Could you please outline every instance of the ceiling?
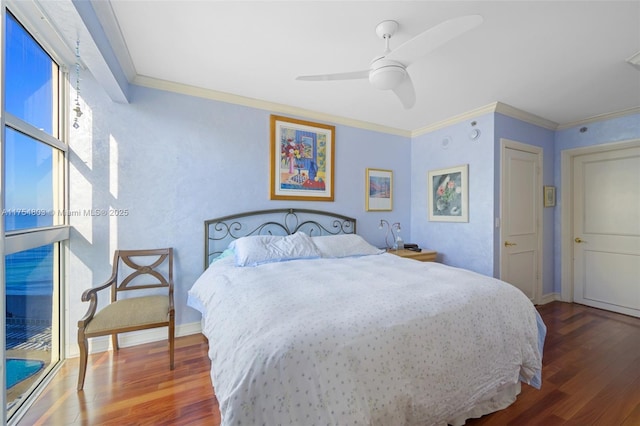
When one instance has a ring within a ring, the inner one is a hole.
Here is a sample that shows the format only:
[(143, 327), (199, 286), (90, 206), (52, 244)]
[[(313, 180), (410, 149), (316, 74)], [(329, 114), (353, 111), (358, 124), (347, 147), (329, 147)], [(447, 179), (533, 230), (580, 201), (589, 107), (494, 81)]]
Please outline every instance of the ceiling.
[[(94, 8), (129, 82), (162, 81), (229, 94), (321, 114), (342, 117), (406, 131), (414, 131), (498, 101), (560, 125), (565, 125), (596, 116), (640, 107), (640, 71), (625, 60), (640, 51), (640, 2), (602, 1), (299, 1), (171, 1), (93, 0)], [(332, 73), (367, 69), (372, 59), (384, 51), (384, 42), (375, 35), (375, 27), (380, 21), (392, 19), (400, 25), (390, 44), (392, 50), (407, 40), (447, 19), (468, 14), (480, 14), (484, 19), (483, 24), (451, 41), (412, 64), (408, 69), (417, 93), (416, 106), (406, 111), (392, 92), (375, 89), (365, 80), (310, 82), (295, 80), (298, 75)]]

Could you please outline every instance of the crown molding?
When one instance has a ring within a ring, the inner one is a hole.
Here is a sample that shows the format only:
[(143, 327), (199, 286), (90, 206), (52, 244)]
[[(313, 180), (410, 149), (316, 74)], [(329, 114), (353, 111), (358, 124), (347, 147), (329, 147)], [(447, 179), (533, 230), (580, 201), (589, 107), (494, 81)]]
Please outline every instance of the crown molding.
[(552, 121), (527, 112), (511, 106), (505, 103), (497, 102), (495, 112), (513, 118), (550, 130), (556, 130), (558, 127), (558, 123)]
[(568, 123), (562, 124), (557, 127), (557, 130), (562, 130), (587, 124), (600, 121), (608, 120), (612, 119), (626, 116), (634, 114), (640, 114), (640, 106), (631, 108), (615, 112), (597, 115), (592, 117), (577, 121)]
[(555, 131), (599, 121), (640, 113), (640, 107), (631, 108), (621, 111), (599, 115), (582, 120), (561, 125), (552, 121), (501, 102), (494, 102), (412, 131), (390, 127), (330, 114), (298, 108), (293, 106), (266, 101), (214, 90), (163, 80), (137, 74), (133, 79), (132, 84), (144, 87), (245, 106), (277, 113), (301, 117), (317, 121), (333, 123), (382, 133), (411, 138), (476, 118), (489, 113), (497, 113), (550, 130)]
[(479, 116), (495, 112), (498, 104), (498, 101), (485, 106), (466, 112), (432, 124), (415, 130), (411, 132), (411, 137), (419, 136), (443, 128), (478, 117)]
[(414, 137), (462, 122), (490, 113), (498, 113), (541, 127), (551, 130), (558, 129), (558, 124), (554, 122), (511, 106), (501, 102), (494, 102), (487, 105), (452, 117), (447, 119), (413, 131), (411, 136)]
[(224, 92), (187, 85), (140, 75), (136, 75), (132, 84), (144, 87), (197, 97), (229, 103), (250, 107), (277, 113), (297, 116), (323, 122), (327, 122), (389, 134), (411, 138), (411, 132), (406, 130), (389, 127), (367, 122), (295, 107), (232, 94)]

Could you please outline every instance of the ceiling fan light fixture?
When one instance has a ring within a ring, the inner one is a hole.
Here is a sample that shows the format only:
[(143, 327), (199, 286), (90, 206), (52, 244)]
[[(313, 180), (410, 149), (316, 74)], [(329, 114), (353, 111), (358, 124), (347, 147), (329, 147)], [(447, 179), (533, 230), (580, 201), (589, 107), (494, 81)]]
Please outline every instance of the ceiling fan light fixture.
[(392, 90), (405, 109), (411, 109), (416, 103), (416, 92), (410, 75), (406, 70), (413, 62), (451, 40), (476, 27), (484, 21), (481, 15), (467, 15), (450, 19), (422, 32), (399, 46), (393, 50), (389, 49), (390, 40), (400, 26), (396, 21), (389, 20), (379, 23), (376, 28), (376, 34), (385, 42), (385, 49), (382, 55), (374, 58), (368, 69), (358, 71), (318, 75), (298, 76), (296, 80), (311, 81), (346, 80), (368, 78), (371, 85), (380, 90)]
[(395, 63), (391, 63), (389, 64), (381, 64), (381, 66), (376, 67), (369, 73), (369, 82), (375, 87), (381, 90), (388, 90), (396, 88), (404, 81), (407, 76), (407, 72), (403, 66)]

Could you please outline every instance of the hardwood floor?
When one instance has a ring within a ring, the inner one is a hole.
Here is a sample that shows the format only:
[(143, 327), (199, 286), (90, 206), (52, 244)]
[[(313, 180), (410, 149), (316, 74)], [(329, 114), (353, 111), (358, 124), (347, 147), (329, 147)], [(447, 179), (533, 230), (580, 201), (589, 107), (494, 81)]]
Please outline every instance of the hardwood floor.
[(514, 404), (502, 411), (466, 423), (470, 425), (571, 425), (640, 426), (640, 319), (575, 304), (554, 302), (538, 308), (547, 328), (543, 360), (543, 384), (539, 391), (523, 384), (523, 391)]
[[(554, 302), (538, 308), (548, 328), (543, 364), (543, 385), (540, 391), (525, 385), (517, 401), (505, 410), (467, 422), (468, 425), (576, 425), (640, 426), (640, 319), (578, 305)], [(166, 341), (121, 349), (117, 355), (107, 352), (90, 356), (84, 392), (75, 392), (78, 363), (75, 359), (67, 361), (36, 402), (18, 424), (23, 425), (219, 425), (220, 419), (217, 402), (210, 383), (206, 341), (200, 335), (177, 338), (175, 371), (169, 371)]]
[(56, 425), (220, 425), (220, 414), (209, 376), (210, 364), (207, 354), (208, 345), (204, 337), (200, 334), (175, 339), (175, 367), (172, 372), (169, 368), (168, 345), (166, 341), (125, 348), (121, 348), (118, 353), (104, 352), (89, 356), (85, 383), (83, 392), (76, 392), (78, 373), (78, 358), (68, 359), (34, 404), (19, 422), (19, 426)]

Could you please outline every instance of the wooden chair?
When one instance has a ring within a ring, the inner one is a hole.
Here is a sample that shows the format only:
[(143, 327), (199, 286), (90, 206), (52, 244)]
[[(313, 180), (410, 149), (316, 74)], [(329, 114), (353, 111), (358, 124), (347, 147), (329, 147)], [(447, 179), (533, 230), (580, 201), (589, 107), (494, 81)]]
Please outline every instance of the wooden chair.
[[(113, 350), (118, 351), (118, 333), (168, 326), (168, 333), (170, 360), (170, 369), (174, 370), (174, 336), (175, 332), (173, 290), (173, 248), (144, 250), (116, 250), (114, 256), (112, 274), (108, 281), (98, 287), (87, 290), (82, 294), (82, 302), (90, 301), (88, 312), (78, 322), (78, 341), (80, 352), (80, 367), (77, 390), (83, 390), (88, 358), (88, 339), (93, 337), (111, 335)], [(102, 309), (97, 311), (98, 303), (98, 292), (111, 287), (111, 302)], [(139, 264), (139, 258), (152, 262)], [(157, 270), (166, 270), (166, 275)], [(135, 293), (142, 294), (133, 297)], [(126, 292), (127, 296), (121, 298)]]

